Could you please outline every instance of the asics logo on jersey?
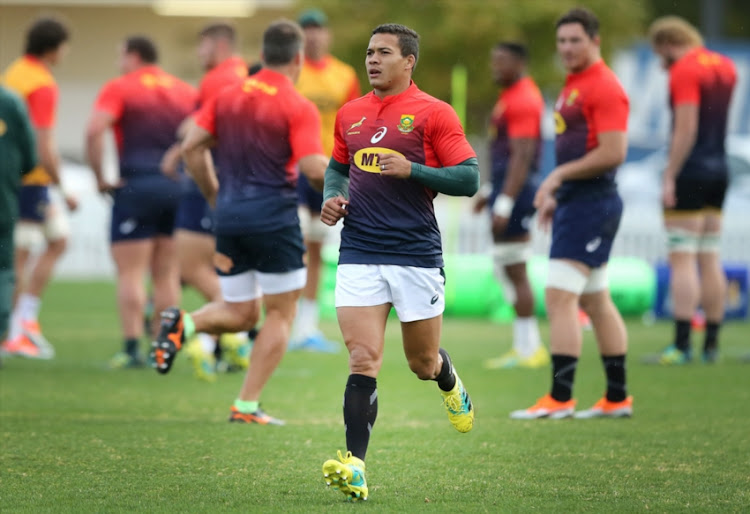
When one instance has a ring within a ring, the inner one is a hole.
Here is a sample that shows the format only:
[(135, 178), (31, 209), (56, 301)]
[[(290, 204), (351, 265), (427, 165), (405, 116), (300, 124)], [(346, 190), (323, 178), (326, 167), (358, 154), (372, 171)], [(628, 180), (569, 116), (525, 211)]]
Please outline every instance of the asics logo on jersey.
[(591, 253), (593, 252), (600, 246), (601, 242), (601, 237), (596, 237), (587, 243), (585, 247), (587, 252)]
[(372, 137), (370, 141), (373, 145), (379, 142), (383, 139), (387, 132), (387, 127), (381, 127)]

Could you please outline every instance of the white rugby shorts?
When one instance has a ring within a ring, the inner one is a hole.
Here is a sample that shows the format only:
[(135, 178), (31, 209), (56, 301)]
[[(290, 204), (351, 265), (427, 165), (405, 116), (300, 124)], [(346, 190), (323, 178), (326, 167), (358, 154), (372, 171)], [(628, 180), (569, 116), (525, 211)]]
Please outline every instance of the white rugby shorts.
[(442, 314), (445, 306), (445, 278), (440, 268), (428, 268), (394, 265), (356, 264), (340, 264), (337, 269), (335, 293), (335, 307), (365, 307), (390, 303), (394, 307), (401, 323), (433, 318)]

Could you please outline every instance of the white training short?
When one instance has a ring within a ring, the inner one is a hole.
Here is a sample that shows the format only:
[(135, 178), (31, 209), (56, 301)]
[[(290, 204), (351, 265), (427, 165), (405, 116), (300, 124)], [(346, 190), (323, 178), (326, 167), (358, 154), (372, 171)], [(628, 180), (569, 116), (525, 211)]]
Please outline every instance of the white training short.
[(247, 302), (266, 295), (279, 294), (302, 289), (306, 285), (307, 272), (306, 268), (301, 268), (283, 273), (263, 273), (255, 270), (251, 270), (232, 276), (220, 276), (219, 280), (223, 298), (225, 302), (236, 303)]
[(427, 268), (393, 265), (355, 264), (339, 264), (337, 271), (335, 293), (335, 307), (363, 307), (380, 305), (389, 303), (393, 305), (400, 321), (407, 322), (433, 318), (442, 314), (445, 306), (445, 278), (440, 268)]

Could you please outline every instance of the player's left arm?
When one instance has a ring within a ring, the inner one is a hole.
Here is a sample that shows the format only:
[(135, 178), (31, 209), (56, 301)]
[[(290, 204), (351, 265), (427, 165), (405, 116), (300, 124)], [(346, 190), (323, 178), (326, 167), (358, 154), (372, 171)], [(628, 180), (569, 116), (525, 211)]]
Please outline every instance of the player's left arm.
[(17, 111), (17, 121), (19, 129), (18, 133), (19, 137), (20, 152), (22, 157), (21, 173), (25, 174), (31, 171), (37, 165), (37, 157), (34, 131), (24, 103), (18, 99), (14, 99), (14, 103)]
[(324, 190), (324, 178), (329, 159), (323, 153), (321, 137), (321, 122), (319, 112), (313, 103), (306, 100), (295, 112), (290, 124), (289, 139), (292, 152), (292, 160), (297, 163), (299, 171), (304, 174), (314, 189), (320, 192)]
[(457, 116), (451, 107), (446, 104), (439, 104), (428, 120), (424, 131), (425, 145), (433, 149), (437, 160), (447, 165), (436, 167), (409, 161), (402, 156), (390, 153), (378, 155), (381, 166), (381, 174), (398, 178), (411, 178), (420, 182), (434, 191), (453, 196), (473, 196), (479, 190), (480, 172), (476, 155), (466, 139)]

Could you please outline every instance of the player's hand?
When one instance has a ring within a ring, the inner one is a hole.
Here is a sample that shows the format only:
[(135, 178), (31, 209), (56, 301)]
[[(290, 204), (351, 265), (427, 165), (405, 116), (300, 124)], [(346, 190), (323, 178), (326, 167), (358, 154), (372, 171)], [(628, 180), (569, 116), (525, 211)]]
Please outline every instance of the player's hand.
[(555, 193), (562, 183), (562, 182), (557, 173), (556, 174), (554, 169), (544, 180), (540, 185), (536, 193), (534, 200), (534, 207), (540, 209), (548, 200), (550, 198), (554, 200)]
[(70, 194), (65, 193), (63, 196), (67, 207), (70, 212), (74, 211), (78, 208), (79, 204), (78, 199), (74, 196)]
[(674, 180), (665, 178), (663, 182), (662, 189), (662, 201), (664, 208), (670, 209), (675, 207), (676, 203), (675, 184)]
[(321, 212), (321, 221), (327, 225), (333, 226), (343, 217), (348, 215), (347, 205), (348, 206), (350, 202), (341, 196), (336, 196), (336, 197), (328, 199), (323, 205)]
[(480, 213), (487, 205), (488, 203), (488, 199), (486, 196), (478, 195), (473, 206), (473, 212), (476, 214)]
[(409, 161), (403, 156), (391, 153), (386, 153), (384, 154), (378, 154), (379, 162), (379, 166), (381, 171), (381, 175), (403, 179), (409, 178), (411, 174), (411, 162)]
[(180, 146), (178, 145), (172, 145), (164, 154), (160, 163), (160, 171), (166, 176), (174, 180), (178, 180), (178, 167), (181, 159)]
[(504, 217), (496, 215), (492, 215), (492, 232), (494, 237), (500, 237), (504, 235), (507, 229), (510, 219), (509, 217)]
[(543, 231), (548, 232), (551, 226), (554, 213), (557, 206), (557, 202), (553, 196), (547, 196), (541, 205), (537, 207), (538, 221), (538, 225)]
[(97, 180), (97, 187), (98, 191), (102, 194), (112, 194), (115, 190), (120, 188), (124, 186), (124, 181), (120, 179), (117, 183), (110, 183), (103, 180)]

